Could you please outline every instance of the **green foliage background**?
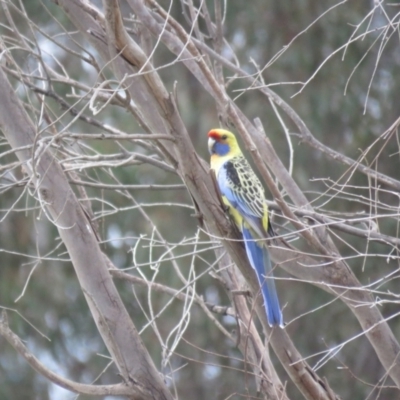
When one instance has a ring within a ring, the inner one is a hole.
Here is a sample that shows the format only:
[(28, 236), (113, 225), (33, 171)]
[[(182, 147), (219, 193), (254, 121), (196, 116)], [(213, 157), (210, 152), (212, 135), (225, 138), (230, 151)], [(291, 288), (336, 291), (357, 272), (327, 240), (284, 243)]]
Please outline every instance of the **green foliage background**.
[[(262, 72), (265, 85), (287, 82), (273, 87), (300, 115), (317, 139), (341, 153), (355, 159), (388, 128), (399, 115), (399, 40), (395, 33), (380, 50), (380, 41), (369, 49), (379, 34), (378, 30), (350, 44), (345, 51), (336, 51), (347, 43), (355, 29), (372, 9), (372, 1), (349, 1), (339, 5), (333, 1), (301, 1), (254, 0), (250, 2), (227, 1), (225, 37), (235, 51), (243, 69), (254, 73), (256, 64), (261, 70), (286, 45), (291, 44), (284, 54)], [(12, 327), (40, 360), (57, 372), (79, 382), (91, 383), (100, 375), (96, 382), (106, 384), (120, 381), (112, 365), (102, 374), (109, 361), (106, 350), (97, 332), (70, 262), (54, 226), (50, 224), (38, 205), (21, 188), (2, 192), (0, 197), (1, 221), (0, 306), (14, 310), (8, 313)], [(115, 191), (87, 188), (104, 242), (103, 249), (119, 268), (133, 267), (132, 248), (136, 245), (136, 263), (146, 263), (149, 259), (148, 241), (154, 232), (151, 224), (134, 205), (141, 204), (164, 238), (173, 244), (196, 235), (198, 223), (190, 208), (191, 200), (185, 190), (165, 191), (131, 191), (129, 195)], [(189, 326), (172, 360), (174, 381), (181, 399), (210, 399), (241, 398), (246, 394), (257, 397), (251, 373), (243, 381), (241, 354), (215, 328), (198, 307), (194, 305)], [(379, 199), (388, 213), (398, 209), (398, 193), (374, 191), (374, 183), (357, 173), (348, 180), (340, 178), (348, 169), (298, 140), (294, 126), (287, 121), (291, 130), (294, 149), (294, 177), (314, 206), (328, 213), (372, 213), (368, 199)], [(288, 331), (305, 358), (344, 342), (361, 332), (358, 323), (340, 301), (335, 301), (326, 293), (305, 283), (287, 280), (277, 282), (286, 320), (291, 322)], [(390, 388), (375, 392), (373, 387), (385, 374), (368, 341), (362, 336), (350, 342), (330, 361), (321, 367), (320, 376), (326, 376), (334, 390), (345, 398), (366, 399), (371, 392), (376, 399), (392, 399), (396, 392)], [(161, 44), (155, 55), (154, 64), (159, 67), (162, 78), (171, 91), (176, 81), (180, 109), (199, 155), (207, 159), (206, 132), (218, 124), (215, 104), (181, 63), (170, 63), (174, 60)], [(71, 399), (74, 395), (57, 389), (37, 374), (0, 337), (0, 399)], [(337, 244), (360, 280), (367, 284), (398, 269), (397, 253), (393, 259), (384, 260), (387, 249), (383, 244), (369, 244), (363, 239), (344, 235), (348, 245), (337, 239)], [(281, 127), (268, 101), (255, 90), (243, 91), (249, 85), (237, 78), (229, 85), (232, 95), (245, 114), (251, 118), (260, 117), (276, 150), (287, 166), (289, 157), (288, 146)], [(59, 8), (50, 1), (36, 2), (22, 1), (34, 22), (51, 36), (61, 32), (55, 18), (70, 31), (75, 29)], [(177, 176), (148, 165), (120, 167), (111, 172), (120, 182), (130, 184), (161, 184), (180, 183)], [(397, 179), (399, 175), (398, 141), (394, 138), (387, 143), (379, 139), (366, 158), (382, 172)], [(139, 303), (146, 304), (147, 293), (145, 289), (117, 281), (123, 299), (138, 329), (147, 323)], [(96, 72), (57, 48), (56, 58), (74, 78), (90, 86), (96, 82)], [(110, 106), (99, 115), (99, 119), (126, 132), (141, 132), (133, 118), (118, 107)], [(208, 273), (197, 281), (196, 291), (211, 302), (228, 305), (224, 290)], [(182, 305), (176, 300), (157, 320), (161, 335), (167, 336), (182, 311)], [(154, 332), (148, 327), (141, 335), (157, 366), (161, 370), (161, 350)], [(179, 288), (180, 284), (170, 261), (161, 263), (157, 281)], [(392, 216), (375, 220), (381, 232), (397, 237), (398, 219)], [(197, 275), (205, 271), (215, 258), (211, 250), (194, 259)], [(387, 23), (382, 12), (376, 11), (371, 18), (362, 23), (361, 34), (370, 22), (370, 30)], [(91, 145), (101, 154), (118, 152), (118, 147), (112, 142), (90, 141)], [(86, 171), (87, 177), (113, 184), (110, 171)], [(188, 29), (179, 1), (173, 1), (171, 14)], [(78, 121), (70, 129), (75, 132), (100, 132), (91, 126)], [(154, 310), (160, 310), (170, 297), (157, 293), (153, 298)], [(54, 87), (70, 104), (74, 101), (67, 86), (59, 84)], [(398, 313), (398, 303), (394, 301), (381, 308), (386, 317)], [(32, 59), (16, 49), (13, 54), (27, 70)], [(380, 289), (398, 293), (397, 274)], [(16, 11), (12, 12), (19, 29), (29, 37), (30, 32)], [(300, 82), (307, 81), (328, 56), (326, 63), (300, 94)], [(47, 39), (38, 34), (36, 40), (50, 51), (55, 50)], [(399, 318), (394, 318), (389, 322), (396, 336), (400, 334)], [(230, 330), (236, 328), (232, 319), (217, 317)], [(289, 382), (288, 392), (293, 400), (301, 396)], [(194, 246), (178, 246), (176, 254), (186, 254)], [(354, 257), (355, 249), (372, 254), (369, 258)], [(393, 17), (398, 8), (387, 5), (384, 10)], [(58, 126), (66, 125), (73, 118), (66, 114)], [(31, 274), (25, 294), (15, 303)], [(58, 113), (58, 104), (48, 99), (48, 104)], [(151, 278), (153, 271), (149, 266), (141, 269)], [(352, 186), (332, 196), (345, 183)], [(322, 357), (316, 356), (308, 361), (313, 365)], [(12, 35), (3, 25), (1, 35)], [(121, 211), (105, 216), (114, 207)], [(163, 250), (154, 248), (154, 258)], [(137, 145), (126, 145), (133, 150), (138, 151)], [(14, 161), (11, 156), (4, 159), (4, 163)], [(192, 261), (191, 256), (186, 256), (188, 267)], [(281, 377), (285, 374), (276, 361)], [(230, 71), (224, 70), (226, 77), (233, 76)], [(19, 89), (22, 97), (31, 95)], [(17, 201), (11, 213), (6, 212)], [(9, 150), (3, 142), (2, 151)]]

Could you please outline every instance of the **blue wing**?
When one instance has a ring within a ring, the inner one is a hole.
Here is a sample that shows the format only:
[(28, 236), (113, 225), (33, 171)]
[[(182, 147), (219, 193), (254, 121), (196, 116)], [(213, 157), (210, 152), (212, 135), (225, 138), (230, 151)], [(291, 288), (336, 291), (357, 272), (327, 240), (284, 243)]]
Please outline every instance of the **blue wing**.
[[(221, 193), (255, 231), (261, 238), (265, 236), (265, 230), (262, 225), (262, 220), (265, 211), (264, 204), (264, 193), (260, 182), (244, 158), (240, 157), (236, 162), (227, 161), (220, 168), (217, 176), (217, 180)], [(239, 167), (246, 171), (242, 174), (249, 179), (241, 179), (241, 175), (237, 172)]]
[[(238, 226), (243, 235), (247, 256), (251, 265), (256, 272), (263, 297), (267, 316), (270, 326), (278, 325), (283, 327), (283, 318), (272, 273), (272, 267), (268, 251), (265, 245), (256, 239), (261, 239), (266, 237), (266, 231), (263, 227), (262, 220), (266, 211), (264, 204), (264, 193), (261, 184), (245, 160), (242, 156), (237, 163), (228, 161), (220, 168), (217, 178), (218, 184), (222, 195), (226, 197), (232, 207), (236, 209), (242, 217), (241, 226)], [(238, 167), (244, 169), (238, 171)], [(254, 233), (258, 237), (253, 237)]]

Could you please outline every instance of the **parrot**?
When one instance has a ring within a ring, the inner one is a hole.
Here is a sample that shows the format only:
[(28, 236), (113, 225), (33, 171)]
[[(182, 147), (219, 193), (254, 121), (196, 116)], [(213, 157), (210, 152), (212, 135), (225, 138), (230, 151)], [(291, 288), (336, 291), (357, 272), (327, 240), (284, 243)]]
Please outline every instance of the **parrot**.
[(208, 134), (208, 147), (210, 155), (210, 167), (215, 173), (216, 181), (224, 204), (227, 208), (228, 213), (242, 235), (248, 261), (256, 273), (262, 294), (268, 322), (271, 327), (278, 326), (283, 327), (283, 318), (272, 272), (271, 262), (265, 239), (275, 234), (270, 223), (268, 208), (265, 198), (264, 188), (240, 149), (237, 139), (232, 132), (222, 129), (211, 129)]

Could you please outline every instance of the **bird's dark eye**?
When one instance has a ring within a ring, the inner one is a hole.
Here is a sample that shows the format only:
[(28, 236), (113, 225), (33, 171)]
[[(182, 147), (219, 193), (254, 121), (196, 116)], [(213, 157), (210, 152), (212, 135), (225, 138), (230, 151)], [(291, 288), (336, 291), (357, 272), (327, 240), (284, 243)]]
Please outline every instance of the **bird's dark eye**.
[(226, 140), (227, 139), (227, 135), (223, 135), (221, 138), (222, 140)]

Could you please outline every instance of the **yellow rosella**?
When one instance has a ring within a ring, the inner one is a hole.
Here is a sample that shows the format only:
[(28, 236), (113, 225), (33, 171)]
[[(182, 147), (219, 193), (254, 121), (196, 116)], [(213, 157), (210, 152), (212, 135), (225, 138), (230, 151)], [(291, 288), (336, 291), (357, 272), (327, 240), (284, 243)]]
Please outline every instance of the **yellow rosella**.
[(234, 134), (226, 130), (220, 129), (212, 129), (208, 134), (208, 146), (211, 157), (211, 167), (215, 172), (218, 185), (223, 200), (234, 222), (242, 234), (248, 259), (251, 265), (256, 272), (263, 297), (268, 321), (270, 326), (283, 326), (283, 319), (275, 286), (269, 254), (266, 246), (265, 239), (273, 234), (269, 219), (268, 211), (263, 186), (244, 157)]

